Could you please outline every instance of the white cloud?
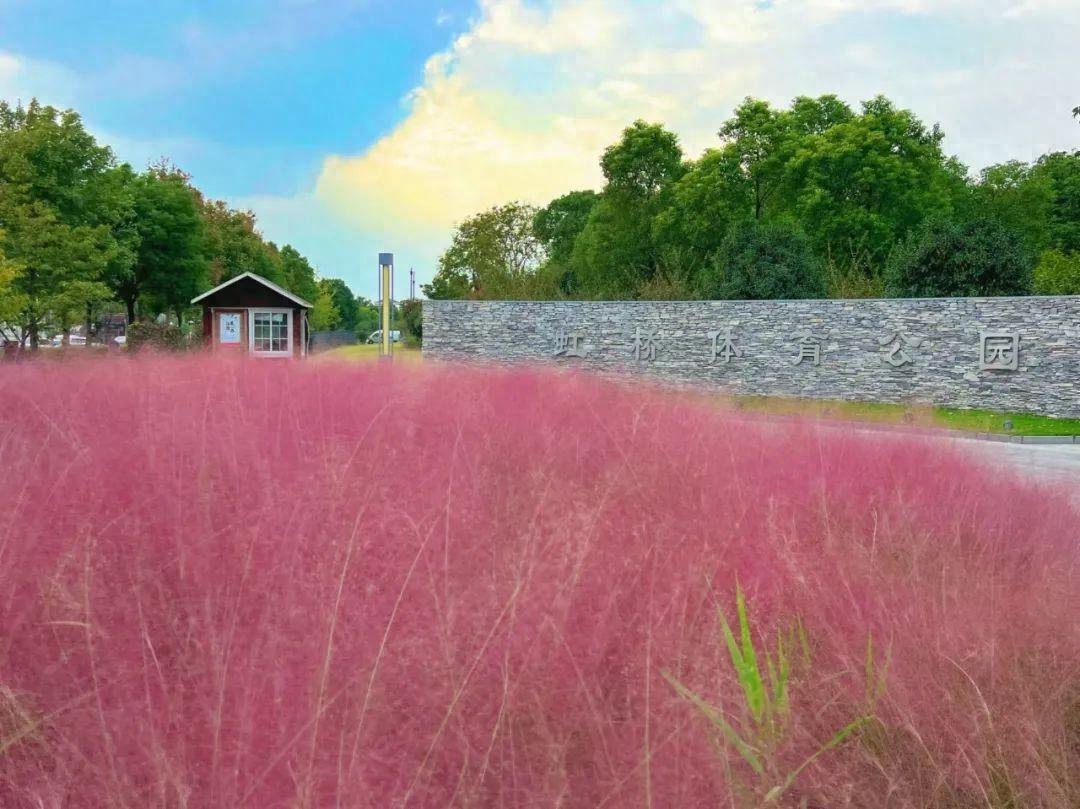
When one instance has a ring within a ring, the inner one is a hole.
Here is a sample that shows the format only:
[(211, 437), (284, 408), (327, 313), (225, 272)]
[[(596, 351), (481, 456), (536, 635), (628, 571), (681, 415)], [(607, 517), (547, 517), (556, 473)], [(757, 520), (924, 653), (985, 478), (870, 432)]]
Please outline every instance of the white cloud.
[(473, 212), (513, 198), (541, 204), (568, 190), (599, 185), (598, 156), (626, 124), (639, 117), (662, 121), (679, 133), (690, 155), (716, 143), (716, 129), (746, 94), (784, 104), (796, 95), (836, 92), (853, 104), (882, 92), (946, 129), (948, 149), (975, 166), (1011, 158), (1031, 159), (1048, 149), (1076, 146), (1080, 132), (1068, 112), (1080, 99), (1068, 81), (1080, 73), (1080, 61), (1070, 34), (1080, 23), (1080, 0), (670, 0), (549, 0), (541, 4), (517, 0), (482, 0), (478, 19), (450, 48), (430, 59), (423, 84), (406, 100), (410, 113), (397, 128), (359, 155), (327, 158), (316, 189), (319, 198), (359, 228), (399, 243), (423, 244), (425, 253), (444, 242), (451, 225)]

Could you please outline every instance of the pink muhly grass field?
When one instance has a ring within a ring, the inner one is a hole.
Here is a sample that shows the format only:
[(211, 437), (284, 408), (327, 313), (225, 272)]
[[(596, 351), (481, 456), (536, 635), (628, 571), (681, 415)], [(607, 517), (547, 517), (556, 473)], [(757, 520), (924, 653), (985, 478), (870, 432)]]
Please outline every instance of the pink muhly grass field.
[[(545, 372), (143, 358), (102, 363), (2, 366), (0, 529), (0, 807), (711, 807), (716, 806), (1077, 807), (1080, 801), (1080, 517), (1063, 492), (1041, 489), (960, 456), (945, 443), (758, 420), (657, 392)], [(743, 731), (754, 723), (722, 635), (720, 614), (738, 635), (736, 584), (746, 596), (751, 636), (762, 666), (779, 661), (777, 634), (788, 638), (788, 709), (749, 742), (763, 764), (759, 775), (707, 712)], [(829, 738), (860, 716), (866, 719), (831, 749)]]

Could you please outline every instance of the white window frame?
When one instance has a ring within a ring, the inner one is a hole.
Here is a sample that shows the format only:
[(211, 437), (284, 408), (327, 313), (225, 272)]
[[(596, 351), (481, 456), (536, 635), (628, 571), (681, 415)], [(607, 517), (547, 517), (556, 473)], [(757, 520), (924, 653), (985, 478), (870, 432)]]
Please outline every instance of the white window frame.
[[(249, 353), (255, 357), (291, 357), (293, 353), (293, 322), (294, 314), (293, 309), (288, 308), (262, 307), (248, 307), (248, 323), (249, 341), (248, 345)], [(282, 313), (286, 314), (287, 334), (287, 351), (256, 351), (254, 331), (256, 313), (278, 314)]]

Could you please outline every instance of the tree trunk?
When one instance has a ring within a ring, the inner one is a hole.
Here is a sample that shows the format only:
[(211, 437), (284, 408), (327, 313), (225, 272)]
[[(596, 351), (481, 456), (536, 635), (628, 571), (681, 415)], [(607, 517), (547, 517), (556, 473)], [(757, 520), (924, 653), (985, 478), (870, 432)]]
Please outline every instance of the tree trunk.
[(89, 302), (88, 302), (86, 305), (84, 328), (85, 338), (86, 338), (85, 347), (89, 350), (91, 347), (92, 306)]
[(30, 348), (32, 352), (37, 352), (39, 347), (39, 340), (38, 323), (31, 323), (29, 327)]
[(135, 322), (135, 300), (134, 297), (126, 299), (125, 302), (127, 312), (127, 324), (130, 325)]

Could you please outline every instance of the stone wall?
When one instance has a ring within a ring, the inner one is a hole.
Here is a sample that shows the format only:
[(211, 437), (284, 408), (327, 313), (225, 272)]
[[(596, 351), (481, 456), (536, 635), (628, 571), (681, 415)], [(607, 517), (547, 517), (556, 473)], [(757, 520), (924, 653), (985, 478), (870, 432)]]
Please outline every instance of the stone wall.
[(714, 387), (735, 394), (924, 403), (1080, 418), (1080, 297), (961, 298), (957, 299), (775, 301), (613, 302), (424, 301), (424, 355), (435, 359), (553, 364), (605, 372), (647, 374), (671, 381)]

